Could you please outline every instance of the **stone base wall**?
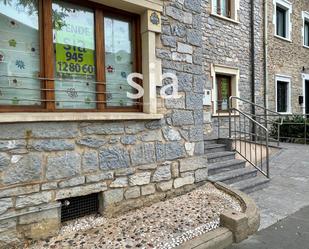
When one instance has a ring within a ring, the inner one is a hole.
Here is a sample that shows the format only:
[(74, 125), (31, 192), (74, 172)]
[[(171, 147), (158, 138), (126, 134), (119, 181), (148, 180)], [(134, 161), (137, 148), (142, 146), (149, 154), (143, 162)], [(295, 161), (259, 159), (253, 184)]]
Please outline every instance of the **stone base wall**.
[(58, 232), (60, 225), (60, 200), (72, 197), (82, 196), (94, 193), (99, 193), (100, 199), (100, 210), (103, 215), (110, 216), (162, 200), (188, 190), (188, 186), (196, 186), (207, 179), (207, 160), (203, 153), (203, 142), (186, 142), (182, 137), (179, 130), (165, 125), (164, 120), (153, 121), (76, 123), (45, 123), (1, 125), (0, 134), (0, 245), (2, 249), (5, 244), (21, 242), (27, 239), (38, 239), (54, 235)]

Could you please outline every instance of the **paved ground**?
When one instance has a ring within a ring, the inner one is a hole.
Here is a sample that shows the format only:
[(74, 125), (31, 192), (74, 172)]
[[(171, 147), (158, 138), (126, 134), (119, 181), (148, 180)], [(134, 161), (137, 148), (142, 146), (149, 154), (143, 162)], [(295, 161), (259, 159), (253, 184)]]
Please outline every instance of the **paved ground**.
[[(309, 146), (290, 144), (280, 144), (284, 149), (277, 154), (271, 161), (271, 182), (269, 187), (251, 194), (261, 211), (261, 221), (260, 232), (256, 235), (245, 241), (239, 245), (232, 247), (241, 249), (245, 248), (256, 249), (264, 248), (275, 249), (281, 249), (285, 248), (294, 249), (309, 249), (309, 208), (306, 208), (295, 214), (294, 213), (303, 208), (309, 206)], [(283, 247), (282, 240), (286, 242), (289, 247)], [(276, 224), (275, 223), (287, 217), (291, 217)], [(290, 240), (294, 243), (292, 247), (289, 242)], [(306, 244), (297, 244), (306, 241)], [(268, 229), (261, 230), (268, 227)]]
[(309, 206), (304, 208), (292, 215), (265, 229), (260, 231), (248, 240), (244, 242), (239, 245), (234, 245), (229, 249), (309, 249)]

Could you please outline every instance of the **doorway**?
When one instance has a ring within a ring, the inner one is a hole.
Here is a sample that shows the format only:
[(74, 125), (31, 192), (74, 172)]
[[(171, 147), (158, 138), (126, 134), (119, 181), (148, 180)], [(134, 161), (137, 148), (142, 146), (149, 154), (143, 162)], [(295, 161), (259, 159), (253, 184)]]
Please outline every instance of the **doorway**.
[(309, 115), (309, 80), (305, 80), (305, 112), (308, 117)]

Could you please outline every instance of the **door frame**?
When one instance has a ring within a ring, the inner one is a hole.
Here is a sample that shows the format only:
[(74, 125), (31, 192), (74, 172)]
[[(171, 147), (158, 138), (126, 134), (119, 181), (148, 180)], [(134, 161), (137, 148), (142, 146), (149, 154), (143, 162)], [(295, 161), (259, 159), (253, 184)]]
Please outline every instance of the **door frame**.
[(302, 106), (304, 116), (306, 113), (306, 81), (309, 81), (309, 74), (302, 74), (302, 78), (303, 82), (302, 84), (303, 92), (303, 104)]

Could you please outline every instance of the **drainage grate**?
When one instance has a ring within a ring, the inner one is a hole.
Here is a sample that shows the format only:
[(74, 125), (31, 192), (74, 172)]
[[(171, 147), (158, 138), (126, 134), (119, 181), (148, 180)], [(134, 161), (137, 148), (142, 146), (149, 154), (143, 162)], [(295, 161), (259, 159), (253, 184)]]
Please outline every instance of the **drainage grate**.
[(92, 194), (85, 196), (75, 197), (61, 200), (61, 222), (63, 222), (71, 220), (82, 217), (87, 215), (94, 214), (98, 213), (99, 207), (99, 198), (97, 192), (96, 194)]

